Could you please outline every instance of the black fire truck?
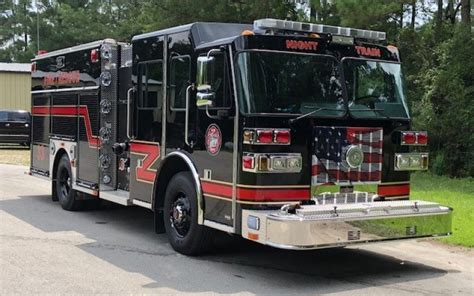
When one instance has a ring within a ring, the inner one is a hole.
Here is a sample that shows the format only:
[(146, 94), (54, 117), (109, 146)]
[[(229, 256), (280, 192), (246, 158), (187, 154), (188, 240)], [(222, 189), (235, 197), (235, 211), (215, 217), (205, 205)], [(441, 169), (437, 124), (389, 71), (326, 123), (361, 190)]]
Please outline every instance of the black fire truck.
[(271, 19), (260, 19), (252, 25), (221, 23), (194, 23), (135, 36), (129, 44), (106, 39), (39, 55), (32, 61), (32, 119), (31, 174), (49, 179), (52, 184), (52, 199), (59, 202), (65, 210), (80, 210), (85, 203), (101, 199), (127, 206), (141, 206), (153, 211), (156, 233), (166, 232), (172, 247), (183, 254), (199, 254), (207, 248), (217, 230), (278, 248), (304, 250), (392, 240), (450, 235), (452, 209), (438, 204), (410, 199), (409, 172), (416, 170), (426, 170), (428, 166), (427, 132), (412, 130), (404, 90), (404, 81), (397, 47), (386, 45), (385, 33), (381, 32)]

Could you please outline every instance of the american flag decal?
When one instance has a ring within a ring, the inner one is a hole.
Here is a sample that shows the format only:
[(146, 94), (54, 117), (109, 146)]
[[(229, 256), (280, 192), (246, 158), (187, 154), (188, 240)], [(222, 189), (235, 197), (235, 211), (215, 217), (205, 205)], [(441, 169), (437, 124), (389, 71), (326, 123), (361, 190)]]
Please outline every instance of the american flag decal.
[[(381, 176), (383, 157), (382, 151), (383, 145), (383, 128), (355, 127), (315, 127), (313, 135), (314, 140), (313, 144), (312, 167), (312, 185), (333, 184), (372, 183), (377, 183), (381, 181)], [(357, 146), (363, 150), (364, 158), (361, 166), (352, 169), (346, 161), (346, 152), (352, 146)]]

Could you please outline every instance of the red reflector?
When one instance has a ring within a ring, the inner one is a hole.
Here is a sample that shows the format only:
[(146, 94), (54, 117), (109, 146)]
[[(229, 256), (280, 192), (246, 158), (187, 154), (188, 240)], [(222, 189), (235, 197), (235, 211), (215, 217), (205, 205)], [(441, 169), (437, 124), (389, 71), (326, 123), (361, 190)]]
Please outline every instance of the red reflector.
[(253, 156), (243, 156), (242, 161), (243, 168), (248, 169), (254, 169), (255, 161)]
[(428, 137), (427, 132), (418, 132), (417, 135), (417, 143), (420, 145), (426, 145), (428, 141)]
[(33, 62), (31, 65), (31, 72), (36, 72), (37, 68), (37, 66), (36, 62)]
[(415, 144), (416, 142), (416, 134), (413, 132), (403, 132), (402, 135), (402, 144)]
[(272, 143), (273, 141), (273, 131), (271, 130), (258, 130), (257, 133), (257, 141), (260, 143)]
[(286, 130), (276, 130), (275, 133), (275, 142), (278, 143), (282, 144), (286, 144), (290, 143), (290, 131)]
[(252, 233), (248, 233), (248, 238), (251, 240), (257, 240), (259, 239), (259, 235), (257, 234)]
[(98, 50), (94, 49), (92, 50), (91, 51), (91, 52), (90, 56), (91, 62), (95, 63), (99, 61), (99, 54)]

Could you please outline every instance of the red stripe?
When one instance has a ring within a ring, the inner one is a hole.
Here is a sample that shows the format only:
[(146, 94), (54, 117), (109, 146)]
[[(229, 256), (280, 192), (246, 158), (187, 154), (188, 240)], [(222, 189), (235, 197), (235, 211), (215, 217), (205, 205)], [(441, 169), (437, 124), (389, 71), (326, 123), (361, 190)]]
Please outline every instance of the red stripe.
[(232, 186), (223, 184), (214, 183), (202, 181), (201, 184), (203, 192), (209, 194), (221, 196), (229, 198), (232, 198)]
[(32, 107), (32, 115), (49, 115), (49, 107), (39, 106), (35, 106), (37, 107)]
[(378, 188), (378, 193), (379, 195), (388, 196), (404, 196), (409, 195), (410, 191), (410, 184), (399, 184), (395, 185), (379, 185)]
[[(305, 200), (310, 198), (310, 189), (277, 189), (255, 188), (247, 188), (237, 187), (237, 199), (245, 201), (284, 201)], [(209, 194), (220, 196), (231, 199), (232, 197), (232, 186), (230, 185), (214, 183), (211, 182), (201, 181), (202, 187), (204, 193)]]
[(152, 169), (151, 167), (160, 156), (160, 147), (158, 143), (153, 143), (147, 144), (141, 143), (131, 142), (130, 147), (130, 152), (135, 153), (145, 154), (141, 167), (136, 166), (136, 173), (137, 179), (152, 182), (154, 182), (156, 174), (156, 169)]
[(54, 106), (33, 106), (32, 109), (32, 115), (45, 115), (68, 116), (80, 116), (84, 117), (85, 126), (87, 139), (90, 146), (94, 147), (98, 147), (100, 145), (100, 141), (98, 137), (92, 134), (92, 130), (88, 108), (87, 106), (70, 106), (66, 107)]
[(241, 188), (237, 188), (237, 195), (239, 200), (258, 201), (284, 201), (305, 200), (310, 198), (310, 189), (259, 189)]

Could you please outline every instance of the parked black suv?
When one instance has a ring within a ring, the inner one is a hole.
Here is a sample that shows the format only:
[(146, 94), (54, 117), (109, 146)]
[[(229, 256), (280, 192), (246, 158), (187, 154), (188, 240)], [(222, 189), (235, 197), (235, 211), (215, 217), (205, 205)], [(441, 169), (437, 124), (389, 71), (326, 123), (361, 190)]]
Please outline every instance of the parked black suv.
[(6, 143), (19, 144), (27, 146), (31, 145), (30, 144), (31, 125), (30, 118), (30, 113), (26, 111), (20, 110), (0, 110), (0, 143)]

